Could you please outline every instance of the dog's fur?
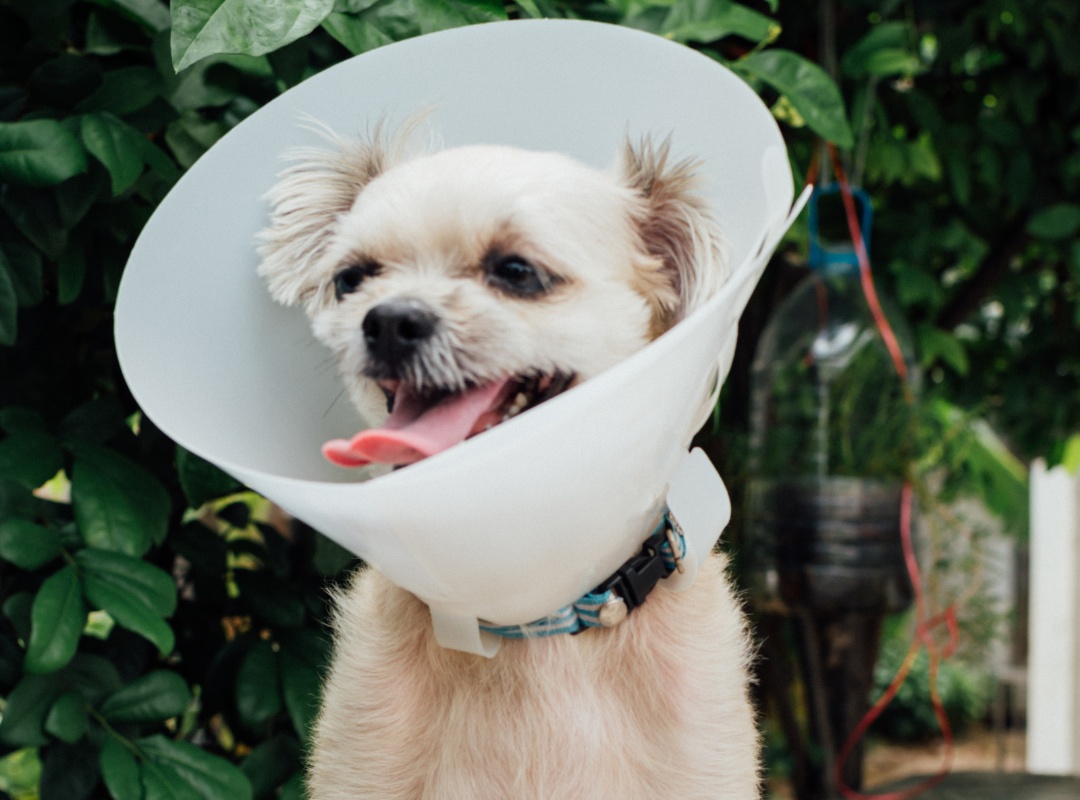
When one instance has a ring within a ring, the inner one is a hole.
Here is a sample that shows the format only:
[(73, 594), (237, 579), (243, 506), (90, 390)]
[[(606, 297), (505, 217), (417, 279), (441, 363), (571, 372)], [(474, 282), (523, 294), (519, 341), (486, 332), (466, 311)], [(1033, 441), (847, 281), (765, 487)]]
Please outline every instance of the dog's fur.
[[(670, 162), (667, 145), (626, 145), (613, 172), (596, 171), (561, 155), (495, 147), (454, 148), (419, 156), (404, 155), (405, 136), (389, 138), (377, 133), (370, 139), (302, 153), (271, 193), (272, 223), (262, 235), (260, 270), (277, 302), (304, 305), (316, 336), (334, 351), (353, 400), (370, 417), (384, 401), (375, 380), (389, 374), (368, 349), (360, 328), (370, 309), (384, 302), (413, 303), (437, 320), (435, 333), (391, 376), (422, 394), (455, 392), (511, 375), (591, 377), (636, 351), (706, 300), (727, 277), (723, 238), (694, 189), (693, 164)], [(371, 570), (361, 571), (337, 601), (335, 654), (314, 739), (309, 788), (313, 800), (424, 798), (455, 800), (586, 798), (697, 798), (747, 800), (758, 796), (757, 736), (747, 693), (748, 644), (743, 617), (727, 583), (721, 556), (706, 559), (692, 588), (679, 594), (659, 589), (621, 625), (572, 636), (506, 642), (493, 660), (442, 649), (434, 640), (428, 612), (420, 601)], [(509, 256), (531, 269), (529, 293), (504, 280), (500, 265)], [(335, 276), (355, 265), (363, 266), (363, 282), (343, 293)]]

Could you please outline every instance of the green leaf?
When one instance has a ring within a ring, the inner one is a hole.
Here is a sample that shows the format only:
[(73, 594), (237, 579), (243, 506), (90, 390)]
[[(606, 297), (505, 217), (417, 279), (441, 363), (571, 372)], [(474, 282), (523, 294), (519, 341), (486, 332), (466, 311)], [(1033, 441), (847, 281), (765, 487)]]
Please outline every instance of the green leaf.
[(175, 552), (189, 561), (194, 569), (207, 575), (222, 576), (226, 572), (228, 553), (228, 548), (222, 536), (198, 521), (193, 520), (170, 532), (169, 545)]
[(420, 28), (420, 33), (424, 34), (466, 25), (507, 19), (502, 3), (486, 0), (413, 0), (413, 6)]
[(176, 586), (172, 577), (163, 570), (147, 562), (121, 553), (93, 548), (86, 548), (76, 552), (75, 557), (86, 579), (108, 584), (123, 590), (134, 600), (145, 606), (157, 616), (170, 617), (176, 609)]
[(36, 489), (56, 475), (63, 465), (62, 453), (56, 440), (46, 432), (30, 430), (17, 430), (9, 433), (0, 443), (0, 476), (14, 481), (28, 489)]
[(38, 796), (36, 792), (40, 785), (41, 779), (41, 762), (37, 748), (23, 748), (0, 757), (0, 775), (4, 775), (7, 785), (3, 788), (16, 800), (32, 800)]
[(794, 52), (781, 49), (771, 49), (752, 54), (732, 64), (737, 71), (744, 72), (761, 80), (785, 96), (809, 127), (824, 138), (844, 148), (853, 147), (854, 139), (846, 114), (843, 99), (836, 84), (821, 67)]
[(308, 741), (313, 723), (318, 710), (321, 688), (321, 683), (318, 671), (312, 666), (288, 651), (282, 651), (279, 656), (282, 686), (285, 704), (294, 728), (304, 742)]
[(303, 772), (298, 772), (282, 785), (282, 789), (279, 800), (306, 800), (306, 794), (304, 790), (304, 777)]
[(1076, 474), (1080, 469), (1080, 434), (1074, 434), (1067, 439), (1061, 446), (1061, 450), (1060, 463), (1071, 473)]
[(110, 394), (103, 394), (82, 403), (64, 417), (58, 427), (58, 434), (63, 441), (79, 443), (104, 443), (125, 429), (125, 409), (118, 397)]
[(30, 673), (52, 673), (70, 662), (76, 651), (82, 630), (86, 623), (87, 611), (83, 600), (81, 583), (73, 567), (66, 566), (44, 581), (35, 598), (31, 614), (31, 630), (24, 667)]
[(910, 43), (914, 41), (917, 34), (907, 22), (890, 21), (875, 25), (844, 53), (841, 63), (842, 70), (846, 76), (857, 78), (869, 75), (886, 76), (899, 74), (912, 75), (921, 68), (918, 56), (911, 51)]
[(269, 641), (257, 640), (249, 649), (239, 667), (236, 682), (236, 706), (241, 719), (248, 727), (256, 727), (277, 714), (281, 707), (281, 683), (277, 655)]
[(356, 555), (339, 544), (318, 532), (314, 532), (314, 551), (312, 559), (312, 564), (319, 573), (324, 576), (336, 575), (346, 569), (357, 565), (359, 559)]
[(54, 701), (45, 720), (44, 727), (46, 731), (62, 741), (70, 744), (80, 740), (86, 733), (88, 716), (85, 701), (80, 693), (72, 690), (66, 692)]
[(61, 255), (58, 262), (58, 277), (57, 300), (61, 305), (67, 305), (77, 299), (82, 290), (86, 272), (86, 254), (85, 243), (81, 242), (74, 246), (70, 244)]
[(949, 143), (943, 150), (943, 159), (949, 184), (958, 205), (966, 208), (970, 202), (972, 190), (972, 181), (970, 163), (970, 155), (954, 144)]
[(140, 771), (142, 782), (143, 800), (203, 800), (193, 788), (186, 785), (178, 774), (173, 770), (165, 768), (153, 763), (144, 763)]
[(114, 800), (142, 800), (143, 796), (139, 767), (134, 755), (114, 737), (110, 736), (104, 740), (100, 756), (100, 766), (102, 777), (106, 786)]
[(153, 476), (126, 458), (104, 448), (85, 445), (77, 448), (76, 459), (72, 474), (72, 499), (75, 515), (83, 540), (90, 546), (141, 557), (153, 544), (162, 542), (167, 530), (169, 503), (167, 492)]
[(1069, 203), (1058, 203), (1043, 209), (1034, 215), (1029, 221), (1026, 228), (1027, 232), (1036, 238), (1056, 241), (1070, 238), (1080, 231), (1080, 205)]
[(178, 179), (181, 173), (180, 169), (174, 161), (168, 156), (166, 152), (149, 139), (144, 139), (142, 145), (142, 157), (145, 162), (152, 172), (164, 179), (170, 185)]
[(221, 107), (229, 105), (236, 98), (235, 91), (210, 78), (220, 73), (221, 65), (225, 60), (221, 57), (212, 57), (203, 60), (185, 70), (177, 78), (175, 86), (170, 90), (167, 98), (170, 104), (179, 111)]
[(16, 241), (5, 241), (3, 249), (11, 264), (13, 281), (18, 292), (18, 306), (35, 306), (43, 297), (41, 260), (32, 249), (37, 248), (47, 259), (56, 260), (67, 244), (67, 231), (60, 219), (55, 190), (34, 189), (26, 186), (11, 186), (5, 191), (0, 205), (19, 233), (23, 234), (29, 244)]
[(953, 335), (930, 324), (922, 324), (917, 331), (922, 365), (926, 367), (931, 365), (940, 358), (951, 367), (960, 375), (967, 375), (969, 368), (969, 363), (965, 349), (958, 339)]
[(140, 634), (156, 645), (162, 655), (170, 654), (175, 644), (175, 637), (171, 627), (162, 619), (174, 613), (176, 602), (176, 588), (170, 576), (153, 565), (123, 554), (86, 547), (74, 555), (83, 573), (83, 584), (87, 599), (95, 606), (108, 612), (121, 626)]
[(932, 137), (924, 131), (916, 139), (907, 146), (907, 159), (911, 176), (904, 185), (911, 185), (913, 177), (922, 177), (935, 182), (941, 180), (942, 170), (940, 160), (934, 147)]
[(925, 70), (917, 55), (901, 49), (883, 49), (872, 54), (868, 57), (863, 67), (866, 74), (882, 77), (903, 76), (914, 76)]
[(1029, 497), (1027, 469), (1012, 453), (985, 421), (971, 415), (941, 398), (936, 398), (929, 406), (929, 410), (938, 420), (946, 434), (942, 443), (957, 453), (949, 462), (949, 469), (965, 476), (965, 490), (979, 499), (1010, 528), (1024, 535), (1029, 517), (1028, 501)]
[(15, 288), (11, 278), (8, 266), (0, 251), (0, 345), (10, 346), (15, 343), (17, 335), (17, 317), (18, 305)]
[(100, 66), (93, 60), (71, 53), (61, 53), (56, 57), (44, 62), (33, 71), (26, 84), (36, 102), (42, 105), (67, 108), (73, 105), (96, 89), (102, 80), (103, 72)]
[(897, 297), (905, 307), (920, 303), (924, 303), (932, 307), (939, 307), (943, 301), (945, 293), (938, 279), (927, 270), (909, 263), (901, 262), (898, 269), (895, 269)]
[(1022, 531), (1027, 531), (1029, 492), (1026, 466), (1017, 459), (988, 424), (982, 419), (973, 421), (974, 443), (968, 453), (968, 468), (974, 472), (976, 477), (975, 485), (980, 487), (983, 499), (991, 511)]
[(261, 55), (274, 51), (314, 30), (333, 9), (333, 0), (295, 0), (269, 3), (264, 0), (173, 0), (171, 5), (172, 27), (171, 49), (174, 69), (178, 72), (202, 58), (219, 53), (234, 53)]
[(185, 680), (177, 673), (165, 670), (155, 670), (135, 680), (108, 698), (99, 709), (102, 715), (111, 722), (117, 723), (158, 721), (183, 715), (191, 699), (191, 693)]
[(256, 797), (273, 796), (274, 791), (300, 767), (300, 759), (301, 749), (297, 741), (291, 736), (277, 735), (254, 748), (241, 764), (241, 769), (249, 779)]
[(77, 138), (60, 123), (49, 119), (0, 123), (0, 179), (37, 187), (52, 186), (86, 170), (87, 164), (84, 151)]
[(8, 633), (0, 633), (0, 692), (5, 692), (16, 684), (22, 672), (23, 650), (15, 641), (14, 632)]
[(11, 623), (18, 637), (24, 640), (29, 640), (31, 624), (31, 613), (33, 605), (34, 595), (29, 592), (24, 591), (14, 593), (3, 601), (3, 613)]
[(120, 675), (114, 663), (104, 656), (80, 652), (61, 673), (66, 685), (77, 690), (89, 704), (96, 705), (121, 688), (122, 684)]
[(178, 477), (183, 491), (191, 508), (197, 509), (207, 502), (239, 491), (242, 487), (241, 483), (217, 467), (178, 445), (176, 451), (176, 462)]
[(88, 172), (65, 181), (53, 190), (55, 192), (61, 225), (70, 232), (77, 224), (83, 220), (94, 205), (105, 200), (110, 196), (107, 173), (100, 170), (89, 170)]
[(535, 1), (536, 0), (516, 0), (515, 3), (527, 18), (539, 19), (545, 16)]
[[(19, 233), (13, 220), (2, 218), (0, 222), (0, 260), (8, 274), (15, 292), (16, 301), (20, 307), (35, 306), (43, 297), (43, 277), (42, 252)], [(5, 194), (4, 206), (13, 205), (21, 194), (35, 190), (11, 186)], [(60, 245), (66, 238), (66, 233), (62, 232), (53, 240), (53, 233), (43, 232), (45, 239), (44, 245), (48, 248)], [(25, 218), (26, 212), (19, 210), (16, 215)]]
[(0, 719), (0, 742), (8, 745), (34, 747), (46, 745), (49, 741), (44, 731), (45, 719), (54, 702), (64, 691), (65, 687), (60, 677), (56, 674), (46, 675), (27, 674), (8, 696), (2, 719)]
[[(139, 740), (138, 745), (148, 762), (179, 783), (191, 788), (199, 800), (252, 800), (252, 786), (242, 771), (228, 762), (190, 744), (171, 740), (159, 735)], [(171, 798), (172, 794), (158, 795)], [(152, 796), (148, 790), (147, 800)], [(175, 795), (182, 798), (188, 795)]]
[[(67, 230), (62, 224), (55, 190), (49, 191), (27, 186), (12, 186), (3, 194), (0, 204), (11, 222), (28, 241), (50, 259), (55, 259), (65, 246), (67, 239)], [(42, 295), (40, 269), (31, 267), (29, 273), (24, 275), (25, 290), (20, 297), (20, 305), (31, 305), (40, 300)], [(27, 254), (21, 251), (15, 242), (8, 240), (3, 245), (15, 271), (12, 276), (18, 289), (18, 276), (20, 264), (25, 274), (28, 263)]]
[(730, 0), (677, 0), (672, 4), (659, 33), (680, 42), (710, 43), (734, 34), (756, 43), (773, 40), (780, 34), (780, 26), (776, 21), (765, 15)]
[(59, 743), (52, 746), (42, 755), (42, 774), (39, 793), (40, 800), (90, 800), (98, 783), (99, 755), (96, 746), (85, 740), (75, 744)]
[(80, 112), (108, 112), (120, 117), (139, 111), (147, 107), (163, 91), (163, 81), (161, 75), (151, 67), (138, 65), (106, 71), (102, 85), (76, 108)]
[(367, 4), (356, 14), (335, 13), (328, 16), (323, 25), (327, 32), (353, 53), (361, 53), (392, 42), (445, 29), (471, 24), (506, 19), (506, 13), (501, 4), (483, 0), (468, 3), (461, 0), (379, 0)]
[(39, 412), (33, 409), (19, 406), (10, 406), (0, 411), (0, 429), (10, 433), (30, 432), (37, 433), (47, 432), (49, 427), (45, 420)]
[(143, 135), (112, 114), (104, 113), (86, 114), (82, 119), (81, 136), (86, 149), (105, 166), (110, 175), (113, 197), (119, 195), (133, 184), (142, 173), (144, 164), (141, 156)]
[[(322, 24), (324, 29), (336, 40), (353, 54), (360, 54), (391, 43), (396, 40), (385, 33), (373, 22), (355, 16), (338, 13), (331, 13)], [(402, 34), (401, 38), (406, 38), (413, 35), (419, 35), (418, 31)]]
[(142, 636), (155, 645), (163, 657), (169, 655), (175, 647), (175, 635), (170, 626), (145, 605), (128, 597), (117, 587), (88, 578), (85, 583), (87, 599), (94, 605), (109, 613), (119, 625)]
[[(114, 55), (132, 47), (128, 37), (118, 34), (117, 30), (121, 26), (114, 17), (96, 12), (91, 12), (87, 19), (83, 52), (87, 54), (102, 56)], [(92, 0), (99, 3), (105, 0)]]
[(188, 168), (220, 138), (227, 132), (227, 125), (220, 120), (212, 121), (206, 120), (198, 112), (187, 110), (182, 113), (180, 118), (170, 123), (166, 130), (165, 141), (182, 167)]
[(6, 560), (25, 570), (34, 570), (39, 568), (60, 555), (60, 536), (56, 531), (25, 520), (13, 519), (0, 524), (0, 559)]
[(170, 25), (170, 17), (167, 5), (157, 0), (92, 0), (95, 4), (118, 11), (123, 15), (150, 31), (158, 33), (167, 30)]
[(303, 603), (296, 588), (266, 570), (257, 571), (240, 569), (235, 571), (234, 578), (239, 589), (241, 598), (259, 619), (272, 626), (280, 628), (296, 627), (303, 624), (305, 613)]

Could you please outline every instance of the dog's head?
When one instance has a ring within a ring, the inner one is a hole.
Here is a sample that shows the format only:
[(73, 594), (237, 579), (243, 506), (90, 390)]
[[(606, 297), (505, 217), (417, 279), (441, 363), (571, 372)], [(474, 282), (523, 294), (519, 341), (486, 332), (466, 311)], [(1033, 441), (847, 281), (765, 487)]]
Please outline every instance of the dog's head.
[(593, 169), (562, 155), (492, 146), (468, 146), (405, 158), (401, 141), (377, 135), (370, 141), (336, 142), (333, 150), (303, 152), (271, 192), (272, 223), (261, 235), (261, 273), (278, 303), (304, 305), (317, 338), (333, 350), (351, 396), (369, 420), (385, 402), (392, 410), (385, 434), (366, 432), (366, 443), (340, 442), (326, 453), (340, 464), (409, 463), (460, 441), (595, 375), (642, 347), (708, 298), (728, 275), (723, 237), (694, 188), (693, 163), (671, 163), (668, 145), (625, 144), (611, 173)]

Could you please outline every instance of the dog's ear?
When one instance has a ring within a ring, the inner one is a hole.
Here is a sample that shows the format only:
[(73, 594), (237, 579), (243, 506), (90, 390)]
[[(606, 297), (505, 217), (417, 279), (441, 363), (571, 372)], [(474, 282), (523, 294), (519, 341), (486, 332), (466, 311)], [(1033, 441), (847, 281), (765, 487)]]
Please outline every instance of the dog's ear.
[(292, 305), (305, 300), (318, 289), (310, 268), (324, 252), (335, 230), (339, 217), (350, 209), (363, 187), (389, 167), (399, 157), (401, 136), (388, 141), (380, 124), (369, 140), (347, 140), (325, 129), (318, 130), (329, 140), (329, 148), (305, 148), (292, 151), (285, 156), (292, 164), (279, 176), (279, 181), (267, 195), (271, 206), (270, 225), (258, 234), (260, 262), (257, 273), (265, 278), (273, 299), (285, 305)]
[(619, 170), (622, 181), (641, 196), (643, 203), (635, 219), (647, 257), (637, 265), (638, 279), (654, 310), (654, 333), (659, 334), (705, 302), (728, 277), (727, 244), (703, 197), (697, 193), (698, 179), (694, 172), (699, 164), (689, 159), (670, 164), (670, 139), (657, 145), (645, 137), (636, 144), (628, 140), (620, 151)]

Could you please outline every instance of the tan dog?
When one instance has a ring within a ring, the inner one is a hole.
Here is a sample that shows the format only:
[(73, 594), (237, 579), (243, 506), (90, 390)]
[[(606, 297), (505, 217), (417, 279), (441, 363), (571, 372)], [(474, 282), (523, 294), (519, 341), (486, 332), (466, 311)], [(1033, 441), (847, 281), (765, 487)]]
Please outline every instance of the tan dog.
[[(410, 158), (402, 154), (405, 135), (389, 140), (378, 134), (365, 143), (336, 140), (333, 151), (304, 151), (271, 193), (272, 221), (262, 238), (260, 270), (277, 302), (304, 305), (317, 338), (333, 350), (354, 402), (371, 419), (385, 402), (393, 409), (384, 427), (327, 446), (327, 456), (341, 464), (410, 463), (448, 447), (599, 373), (635, 352), (706, 300), (727, 278), (723, 237), (695, 191), (691, 163), (669, 163), (668, 146), (625, 146), (612, 173), (595, 170), (562, 155), (483, 146), (456, 148)], [(444, 649), (435, 642), (426, 606), (370, 569), (360, 572), (337, 601), (335, 654), (314, 739), (309, 792), (313, 800), (434, 798), (439, 800), (673, 798), (750, 800), (758, 795), (758, 742), (747, 692), (748, 644), (743, 618), (725, 578), (723, 560), (718, 555), (705, 561), (693, 587), (679, 594), (660, 589), (618, 626), (540, 639), (506, 640), (493, 660)]]

